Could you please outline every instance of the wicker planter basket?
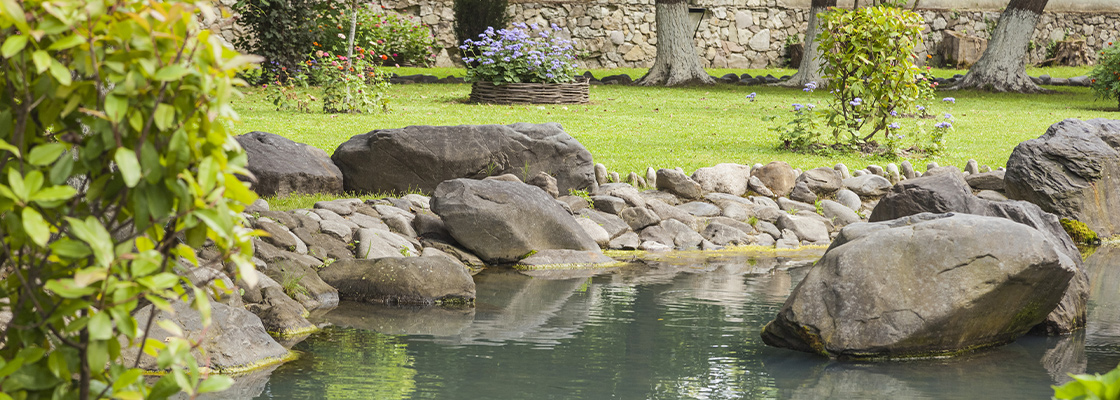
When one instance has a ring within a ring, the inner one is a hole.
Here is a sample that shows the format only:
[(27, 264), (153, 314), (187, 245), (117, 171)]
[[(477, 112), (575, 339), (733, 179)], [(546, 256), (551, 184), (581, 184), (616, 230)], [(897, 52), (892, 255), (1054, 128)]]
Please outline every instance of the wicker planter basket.
[(506, 104), (528, 103), (535, 104), (585, 104), (589, 102), (589, 84), (587, 80), (581, 80), (571, 83), (513, 83), (498, 85), (488, 82), (473, 82), (469, 101), (473, 103)]

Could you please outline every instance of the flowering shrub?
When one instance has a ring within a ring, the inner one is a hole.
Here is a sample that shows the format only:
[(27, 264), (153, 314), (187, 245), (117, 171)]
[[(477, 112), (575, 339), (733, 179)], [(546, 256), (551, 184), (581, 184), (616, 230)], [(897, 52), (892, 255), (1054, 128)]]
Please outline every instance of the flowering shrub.
[(479, 36), (480, 40), (466, 40), (460, 47), (466, 55), (462, 60), (469, 65), (466, 78), (469, 81), (488, 81), (496, 84), (530, 82), (528, 83), (565, 83), (574, 81), (577, 74), (576, 54), (572, 42), (557, 35), (562, 29), (553, 23), (550, 28), (540, 29), (534, 24), (514, 23), (514, 28), (495, 30), (491, 27)]
[[(434, 39), (429, 28), (412, 16), (405, 16), (395, 13), (382, 11), (381, 6), (371, 3), (365, 3), (358, 6), (358, 12), (354, 43), (364, 48), (375, 57), (371, 62), (384, 65), (405, 64), (427, 66), (434, 58), (433, 49)], [(316, 48), (336, 54), (346, 54), (352, 14), (352, 10), (338, 6), (332, 0), (322, 3), (316, 15), (316, 25), (320, 33)]]
[(383, 111), (388, 111), (388, 98), (385, 93), (389, 85), (387, 74), (377, 69), (374, 63), (380, 61), (380, 57), (372, 55), (365, 49), (356, 45), (353, 59), (349, 60), (343, 55), (337, 55), (324, 51), (316, 51), (311, 62), (319, 67), (323, 74), (323, 111), (327, 113), (369, 113), (379, 108)]
[(1098, 97), (1106, 99), (1116, 99), (1120, 109), (1120, 47), (1115, 46), (1109, 41), (1110, 46), (1101, 51), (1097, 66), (1095, 67), (1090, 75), (1092, 89)]

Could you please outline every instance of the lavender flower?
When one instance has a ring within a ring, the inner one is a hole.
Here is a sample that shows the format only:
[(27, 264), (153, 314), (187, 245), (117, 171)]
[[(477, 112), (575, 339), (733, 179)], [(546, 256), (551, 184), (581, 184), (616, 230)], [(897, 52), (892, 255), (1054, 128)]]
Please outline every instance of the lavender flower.
[(925, 107), (921, 106), (922, 105), (917, 105), (916, 107), (918, 111), (924, 111), (926, 110)]
[(746, 95), (746, 98), (750, 100), (752, 102), (754, 102), (756, 97), (756, 93), (755, 92), (749, 93), (751, 94)]
[(803, 107), (803, 105), (798, 103), (791, 104), (793, 105), (794, 111), (800, 111)]
[(942, 99), (943, 102), (948, 102), (954, 104), (955, 104), (955, 98), (951, 97), (947, 97)]
[(862, 99), (859, 97), (857, 97), (852, 100), (848, 103), (854, 107), (859, 106), (862, 104)]
[(891, 109), (890, 114), (893, 117), (897, 117), (898, 115), (897, 111)]
[(804, 87), (803, 91), (806, 92), (810, 93), (817, 88), (817, 85), (813, 82), (809, 82), (804, 85)]
[(934, 125), (935, 128), (945, 129), (952, 128), (952, 124), (950, 122), (946, 121)]
[(900, 125), (896, 122), (893, 122), (887, 126), (890, 129), (900, 129)]

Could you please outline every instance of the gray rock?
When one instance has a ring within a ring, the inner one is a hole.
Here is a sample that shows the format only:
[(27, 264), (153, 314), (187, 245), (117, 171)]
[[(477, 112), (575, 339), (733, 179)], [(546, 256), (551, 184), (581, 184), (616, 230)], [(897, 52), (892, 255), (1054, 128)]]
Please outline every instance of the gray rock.
[(624, 210), (619, 215), (633, 231), (639, 231), (651, 225), (656, 224), (662, 220), (651, 210), (644, 208), (632, 207)]
[(591, 189), (595, 184), (595, 173), (591, 155), (581, 144), (565, 132), (558, 123), (539, 124), (517, 123), (509, 125), (411, 126), (405, 128), (376, 130), (352, 137), (335, 150), (332, 159), (342, 172), (345, 190), (357, 192), (389, 192), (404, 193), (414, 189), (431, 194), (441, 182), (458, 178), (479, 178), (510, 173), (531, 175), (541, 171), (550, 172), (556, 179), (559, 192), (567, 193), (571, 189)]
[(693, 250), (698, 249), (704, 238), (690, 227), (677, 220), (670, 219), (668, 220), (663, 220), (659, 225), (666, 233), (673, 238), (674, 247), (678, 250)]
[(414, 209), (419, 209), (430, 210), (430, 197), (418, 194), (412, 193), (414, 194), (406, 194), (399, 199), (405, 200), (412, 204)]
[[(293, 233), (306, 243), (308, 248), (308, 254), (320, 259), (347, 259), (354, 258), (353, 250), (344, 242), (332, 236), (312, 231), (308, 228), (301, 227), (293, 230)], [(261, 257), (266, 261), (272, 261), (271, 257)], [(258, 246), (258, 257), (263, 255)]]
[(1077, 269), (1066, 267), (1041, 231), (1004, 219), (960, 214), (954, 215), (923, 214), (894, 221), (872, 224), (853, 224), (844, 228), (822, 258), (795, 289), (774, 320), (763, 329), (762, 339), (769, 345), (841, 358), (916, 357), (947, 355), (1007, 343), (1024, 334), (1046, 318), (1046, 314), (1057, 305)]
[(741, 221), (735, 220), (725, 217), (714, 217), (709, 220), (708, 223), (720, 223), (724, 225), (730, 226), (739, 230), (747, 234), (752, 234), (755, 230), (755, 228), (749, 224)]
[(643, 244), (649, 242), (656, 242), (670, 247), (671, 248), (675, 247), (675, 243), (673, 235), (668, 232), (660, 225), (654, 225), (647, 227), (640, 231), (639, 237)]
[(695, 201), (676, 206), (676, 207), (694, 216), (701, 217), (711, 217), (718, 216), (722, 213), (720, 207), (704, 202)]
[(644, 251), (651, 252), (664, 252), (671, 251), (672, 247), (662, 243), (654, 241), (645, 241), (640, 244), (639, 249)]
[(646, 207), (646, 200), (638, 190), (628, 184), (620, 183), (618, 184), (607, 184), (600, 188), (596, 193), (598, 195), (612, 196), (624, 200), (627, 206), (638, 207)]
[(679, 221), (690, 227), (697, 227), (698, 225), (695, 217), (684, 210), (657, 200), (651, 200), (647, 202), (648, 208), (656, 213), (660, 220), (673, 219)]
[(652, 187), (656, 187), (657, 176), (656, 175), (656, 170), (651, 167), (647, 167), (645, 175), (645, 179), (647, 184)]
[(767, 234), (761, 234), (756, 237), (752, 244), (763, 247), (772, 247), (776, 246), (776, 241), (771, 235)]
[(721, 215), (739, 221), (746, 221), (755, 215), (753, 211), (754, 207), (745, 205), (741, 203), (730, 201), (720, 201), (716, 203), (720, 207)]
[(781, 230), (777, 226), (772, 223), (765, 221), (758, 221), (755, 226), (760, 232), (764, 233), (772, 238), (776, 240), (780, 238), (782, 234)]
[(517, 265), (527, 267), (564, 266), (585, 266), (601, 264), (607, 264), (615, 262), (614, 260), (597, 251), (583, 251), (563, 249), (546, 249), (536, 253), (519, 261)]
[(939, 167), (935, 166), (931, 168), (928, 168), (926, 172), (923, 176), (930, 176), (942, 174), (964, 174), (961, 170), (955, 166), (949, 166)]
[(703, 193), (700, 184), (690, 178), (686, 175), (678, 171), (669, 169), (661, 169), (657, 171), (657, 189), (666, 191), (682, 198), (691, 200), (700, 199)]
[(421, 242), (426, 253), (430, 249), (435, 249), (440, 251), (453, 257), (463, 264), (471, 268), (472, 273), (479, 271), (485, 265), (483, 261), (472, 253), (462, 248), (451, 243), (439, 240), (424, 238)]
[(816, 219), (799, 216), (784, 215), (777, 221), (776, 225), (779, 229), (793, 231), (799, 239), (817, 243), (827, 243), (830, 239), (827, 226), (822, 222)]
[(885, 173), (883, 167), (876, 165), (868, 165), (867, 169), (871, 174), (879, 176), (884, 177)]
[(842, 163), (837, 163), (833, 169), (839, 173), (842, 180), (847, 179), (852, 177), (847, 166)]
[(600, 163), (596, 163), (594, 166), (594, 178), (599, 185), (602, 185), (608, 183), (608, 174), (606, 166)]
[(1006, 196), (999, 192), (994, 191), (990, 190), (982, 190), (975, 194), (978, 198), (990, 201), (1000, 202), (1009, 200)]
[(1120, 234), (1120, 121), (1100, 119), (1085, 121), (1067, 119), (1051, 126), (1041, 137), (1020, 143), (1013, 151), (1007, 163), (1006, 181), (1006, 193), (1009, 198), (1029, 201), (1060, 217), (1081, 221), (1104, 238)]
[(414, 214), (404, 214), (383, 214), (383, 222), (389, 227), (391, 231), (398, 233), (406, 237), (412, 238), (418, 236), (417, 232), (412, 228), (412, 223), (415, 218)]
[(864, 175), (843, 180), (844, 187), (858, 195), (862, 198), (868, 198), (879, 197), (885, 195), (892, 185), (889, 180), (881, 176), (875, 175)]
[(610, 172), (609, 173), (609, 181), (618, 183), (621, 182), (620, 175), (616, 172), (612, 171)]
[(481, 179), (484, 180), (496, 180), (500, 181), (520, 183), (525, 183), (518, 176), (512, 173), (506, 173), (501, 175), (487, 176)]
[(556, 178), (542, 171), (540, 171), (525, 183), (539, 187), (554, 198), (559, 198), (559, 191)]
[[(412, 222), (412, 227), (416, 234), (416, 237), (425, 238), (432, 238), (444, 241), (454, 241), (442, 220), (432, 212), (424, 210), (425, 211), (418, 212)], [(381, 229), (385, 231), (390, 229)]]
[(591, 239), (595, 241), (601, 248), (606, 248), (611, 239), (610, 234), (601, 226), (589, 218), (575, 217), (577, 223)]
[(758, 177), (752, 176), (748, 181), (748, 186), (750, 190), (762, 196), (771, 197), (775, 197), (776, 195), (773, 191), (768, 188)]
[(776, 207), (759, 207), (755, 209), (756, 216), (760, 221), (775, 222), (783, 215), (789, 214), (787, 212), (780, 209)]
[(410, 241), (396, 233), (382, 230), (364, 228), (358, 230), (357, 238), (358, 242), (357, 254), (357, 258), (368, 259), (375, 259), (389, 257), (408, 257), (419, 256), (420, 253)]
[(970, 175), (979, 174), (979, 167), (978, 162), (974, 159), (969, 159), (966, 163), (964, 170), (966, 174)]
[(862, 220), (854, 210), (844, 205), (834, 201), (828, 200), (822, 200), (821, 205), (824, 217), (832, 221), (833, 225), (837, 227), (841, 227), (858, 222), (862, 222)]
[(752, 203), (756, 204), (757, 206), (766, 207), (780, 208), (777, 202), (769, 198), (765, 197), (756, 196), (752, 196), (750, 199)]
[(261, 229), (269, 234), (269, 236), (265, 236), (263, 240), (281, 249), (292, 251), (296, 251), (301, 241), (286, 227), (272, 222), (264, 221), (258, 221), (257, 226)]
[(269, 204), (264, 198), (259, 198), (251, 204), (245, 208), (244, 213), (250, 214), (257, 213), (270, 210)]
[(796, 234), (792, 231), (787, 229), (783, 229), (780, 238), (776, 241), (775, 246), (776, 249), (796, 249), (800, 247), (800, 240)]
[(590, 209), (586, 209), (580, 211), (576, 216), (586, 218), (591, 220), (607, 231), (608, 234), (612, 239), (632, 230), (628, 224), (621, 218), (615, 215), (602, 212)]
[(319, 201), (314, 204), (314, 208), (319, 209), (324, 209), (329, 210), (341, 216), (346, 216), (354, 213), (359, 206), (364, 205), (364, 202), (360, 199), (337, 199), (339, 200), (323, 201)]
[(299, 296), (288, 293), (290, 297), (297, 301), (307, 310), (326, 309), (333, 308), (338, 305), (339, 299), (338, 291), (320, 279), (315, 270), (305, 265), (286, 260), (271, 263), (262, 272), (271, 279), (281, 284), (282, 287), (291, 287)]
[(638, 235), (633, 232), (629, 231), (611, 240), (608, 245), (608, 248), (619, 250), (637, 250), (641, 244), (641, 241)]
[(560, 206), (542, 190), (533, 186), (506, 182), (457, 179), (441, 183), (432, 199), (432, 211), (442, 218), (452, 236), (461, 244), (488, 262), (516, 261), (529, 252), (550, 249), (564, 249), (598, 251), (598, 246)]
[(360, 228), (368, 228), (386, 230), (390, 230), (390, 228), (384, 223), (380, 217), (375, 217), (360, 213), (356, 213), (347, 217), (348, 221), (355, 223)]
[(914, 169), (912, 165), (909, 161), (901, 161), (901, 172), (903, 176), (907, 179), (913, 179), (919, 176), (917, 172)]
[(718, 245), (724, 246), (731, 245), (748, 245), (750, 241), (747, 234), (741, 230), (719, 222), (710, 222), (701, 233), (704, 238)]
[(804, 203), (784, 198), (779, 198), (777, 202), (780, 209), (788, 213), (792, 210), (799, 210), (804, 211), (815, 212), (817, 207), (813, 204)]
[(862, 201), (856, 193), (846, 189), (841, 189), (837, 194), (836, 198), (838, 202), (853, 210), (854, 211), (858, 211), (862, 206)]
[(409, 304), (430, 305), (440, 301), (463, 302), (473, 301), (475, 297), (475, 284), (465, 266), (449, 258), (441, 257), (390, 257), (371, 260), (345, 260), (336, 262), (323, 268), (319, 274), (325, 282), (337, 288), (342, 299), (391, 304)]
[(775, 161), (756, 169), (752, 172), (752, 176), (758, 178), (758, 180), (776, 196), (781, 197), (788, 196), (793, 189), (796, 180), (798, 176), (789, 164), (781, 161)]
[(1005, 183), (1004, 181), (1005, 171), (995, 171), (993, 172), (980, 172), (971, 174), (965, 177), (967, 184), (974, 190), (986, 190), (1003, 191), (1005, 188)]
[(682, 203), (681, 199), (670, 193), (658, 190), (649, 190), (641, 192), (641, 198), (645, 200), (647, 203), (652, 200), (658, 200), (669, 205), (678, 205)]
[(811, 192), (818, 196), (829, 197), (842, 188), (842, 182), (841, 173), (832, 168), (822, 167), (809, 170), (798, 176), (797, 182), (803, 182)]
[(349, 243), (353, 237), (353, 233), (350, 227), (345, 224), (342, 221), (330, 220), (319, 221), (319, 232), (330, 235), (340, 240), (345, 243)]
[[(165, 320), (177, 326), (186, 336), (201, 340), (199, 348), (190, 351), (197, 360), (208, 360), (211, 370), (219, 373), (232, 370), (240, 370), (287, 357), (290, 353), (267, 333), (259, 317), (242, 308), (235, 308), (219, 303), (211, 303), (211, 325), (204, 327), (201, 314), (184, 302), (177, 300), (171, 300), (172, 313), (163, 312), (150, 305), (141, 308), (132, 314), (136, 320), (146, 325), (154, 313), (157, 320)], [(128, 346), (126, 341), (121, 351), (124, 363), (131, 366), (140, 356), (139, 368), (151, 371), (158, 370), (156, 359), (146, 354), (140, 355), (138, 346)], [(172, 335), (156, 324), (152, 324), (147, 338), (162, 342), (168, 340)], [(205, 358), (200, 351), (205, 351)]]
[(567, 205), (570, 210), (574, 213), (577, 213), (584, 209), (588, 208), (589, 204), (588, 200), (582, 197), (576, 196), (561, 196), (557, 200)]
[(691, 178), (698, 183), (704, 192), (717, 192), (740, 196), (746, 193), (748, 181), (751, 175), (750, 167), (745, 165), (730, 163), (722, 163), (712, 167), (699, 168), (692, 174)]
[(809, 188), (805, 182), (798, 182), (789, 196), (789, 199), (799, 202), (811, 204), (816, 202), (818, 199), (817, 195)]
[(594, 209), (612, 214), (617, 215), (625, 208), (629, 207), (623, 199), (612, 196), (592, 196), (591, 198)]
[(318, 216), (322, 220), (330, 220), (341, 221), (345, 219), (342, 216), (330, 210), (326, 209), (313, 209), (312, 212)]
[(251, 189), (263, 196), (283, 196), (295, 192), (341, 194), (343, 189), (343, 174), (323, 150), (270, 133), (256, 131), (235, 137), (248, 156), (247, 168), (256, 178)]

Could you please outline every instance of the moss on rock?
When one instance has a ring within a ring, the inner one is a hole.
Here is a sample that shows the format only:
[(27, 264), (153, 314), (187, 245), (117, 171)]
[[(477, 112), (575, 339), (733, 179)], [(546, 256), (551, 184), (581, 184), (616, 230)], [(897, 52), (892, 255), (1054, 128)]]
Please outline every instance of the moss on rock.
[(1060, 221), (1061, 225), (1074, 242), (1081, 244), (1098, 245), (1102, 242), (1097, 233), (1088, 227), (1085, 223), (1075, 220), (1062, 218)]

